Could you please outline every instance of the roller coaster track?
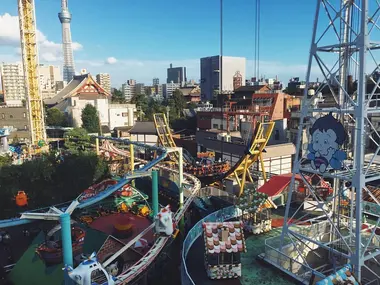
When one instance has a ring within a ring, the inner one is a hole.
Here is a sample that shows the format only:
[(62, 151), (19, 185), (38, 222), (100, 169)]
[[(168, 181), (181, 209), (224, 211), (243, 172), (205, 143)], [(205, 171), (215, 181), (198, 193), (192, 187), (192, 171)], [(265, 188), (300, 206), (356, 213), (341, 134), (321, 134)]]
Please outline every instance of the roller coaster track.
[[(163, 236), (157, 238), (155, 243), (147, 253), (136, 263), (131, 267), (126, 270), (117, 276), (118, 281), (116, 281), (116, 284), (126, 284), (130, 282), (136, 278), (140, 274), (154, 261), (171, 237)], [(198, 193), (201, 187), (201, 183), (196, 177), (186, 173), (183, 175), (193, 184), (190, 190), (192, 194), (186, 199), (182, 208), (178, 209), (174, 216), (174, 220), (178, 223), (185, 213)], [(109, 151), (122, 156), (128, 156), (128, 152), (121, 150), (110, 144), (106, 144), (105, 150)], [(177, 173), (179, 172), (163, 165), (157, 164), (156, 167)], [(141, 238), (143, 234), (138, 235), (134, 240), (127, 244), (126, 248), (131, 245), (136, 241)], [(144, 163), (148, 163), (147, 161), (140, 159), (135, 159)], [(120, 139), (106, 138), (106, 139), (118, 141)]]
[[(247, 177), (252, 183), (253, 180), (249, 170), (252, 165), (259, 160), (261, 165), (262, 173), (264, 180), (267, 180), (262, 154), (270, 138), (274, 128), (275, 122), (271, 121), (272, 122), (259, 122), (256, 126), (253, 137), (250, 143), (247, 143), (247, 148), (244, 155), (240, 158), (238, 162), (225, 173), (217, 179), (221, 181), (227, 178), (231, 178), (236, 180), (239, 186), (239, 196), (242, 194)], [(154, 114), (154, 121), (160, 144), (165, 147), (175, 147), (176, 145), (173, 139), (165, 114), (159, 113)], [(168, 155), (173, 161), (178, 161), (178, 157)], [(191, 159), (184, 157), (186, 161), (191, 162)]]
[[(166, 148), (171, 147), (176, 147), (176, 144), (174, 140), (168, 123), (165, 114), (160, 113), (156, 113), (153, 117), (154, 118), (154, 122), (157, 132), (159, 143), (161, 145)], [(190, 164), (195, 164), (195, 160), (191, 155), (186, 149), (183, 149), (183, 154), (184, 160)], [(170, 153), (169, 156), (173, 161), (178, 161), (178, 154), (176, 153)]]
[(251, 183), (253, 180), (251, 175), (249, 169), (253, 164), (259, 160), (261, 165), (262, 174), (265, 181), (267, 181), (266, 176), (262, 154), (270, 138), (274, 128), (275, 122), (271, 121), (271, 122), (262, 123), (262, 122), (257, 123), (251, 143), (247, 144), (247, 148), (244, 156), (242, 156), (236, 164), (219, 179), (222, 180), (227, 178), (231, 178), (236, 180), (240, 188), (239, 193), (239, 197), (243, 192), (247, 176)]

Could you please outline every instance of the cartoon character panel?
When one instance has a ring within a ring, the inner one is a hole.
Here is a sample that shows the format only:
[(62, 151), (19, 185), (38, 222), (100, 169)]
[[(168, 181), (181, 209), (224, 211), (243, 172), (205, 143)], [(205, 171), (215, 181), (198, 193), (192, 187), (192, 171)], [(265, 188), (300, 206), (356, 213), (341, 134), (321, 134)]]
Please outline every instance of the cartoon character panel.
[(343, 162), (347, 157), (346, 153), (340, 149), (346, 140), (347, 138), (347, 134), (342, 124), (338, 120), (333, 117), (332, 113), (317, 119), (309, 131), (311, 138), (310, 144), (308, 146), (309, 153), (307, 157), (311, 162), (312, 168), (317, 170), (321, 173), (325, 173), (329, 165), (333, 170), (338, 170), (342, 168)]

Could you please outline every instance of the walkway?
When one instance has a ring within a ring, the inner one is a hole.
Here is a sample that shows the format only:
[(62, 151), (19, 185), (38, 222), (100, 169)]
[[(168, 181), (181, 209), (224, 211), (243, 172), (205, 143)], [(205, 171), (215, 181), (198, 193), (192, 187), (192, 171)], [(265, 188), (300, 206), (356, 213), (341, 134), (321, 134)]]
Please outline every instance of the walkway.
[(241, 285), (240, 279), (233, 279), (213, 280), (209, 279), (206, 272), (204, 265), (204, 244), (203, 235), (197, 239), (194, 243), (189, 252), (187, 258), (187, 267), (189, 274), (193, 280), (195, 284), (210, 285), (220, 284), (225, 285)]

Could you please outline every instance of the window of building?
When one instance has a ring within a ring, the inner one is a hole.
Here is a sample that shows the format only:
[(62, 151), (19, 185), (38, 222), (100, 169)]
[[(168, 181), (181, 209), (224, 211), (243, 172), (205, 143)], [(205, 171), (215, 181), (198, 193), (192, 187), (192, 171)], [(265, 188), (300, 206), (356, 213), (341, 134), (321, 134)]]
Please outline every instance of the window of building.
[(27, 125), (24, 125), (24, 129), (27, 130)]
[(218, 124), (213, 124), (213, 129), (218, 129)]
[(24, 118), (26, 118), (26, 112), (24, 112), (23, 115)]
[(127, 112), (123, 112), (122, 115), (122, 117), (128, 117), (128, 113)]
[(3, 119), (5, 119), (5, 114), (3, 112), (1, 115), (2, 120)]
[(10, 118), (13, 118), (13, 115), (10, 115)]
[(275, 130), (275, 140), (279, 140), (280, 139), (280, 135), (279, 130)]

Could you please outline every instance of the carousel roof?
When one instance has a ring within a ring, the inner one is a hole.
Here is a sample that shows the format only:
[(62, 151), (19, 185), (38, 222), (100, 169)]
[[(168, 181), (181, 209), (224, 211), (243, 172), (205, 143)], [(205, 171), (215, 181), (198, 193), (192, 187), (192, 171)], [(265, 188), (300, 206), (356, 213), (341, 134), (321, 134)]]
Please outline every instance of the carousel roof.
[(203, 223), (205, 245), (206, 251), (210, 254), (224, 252), (230, 253), (233, 252), (246, 252), (246, 247), (242, 225), (240, 222), (225, 222), (221, 223)]
[(265, 208), (277, 208), (277, 207), (271, 200), (268, 196), (267, 194), (260, 192), (254, 189), (245, 189), (243, 195), (238, 199), (237, 203), (237, 207), (241, 209), (242, 211), (257, 212)]

